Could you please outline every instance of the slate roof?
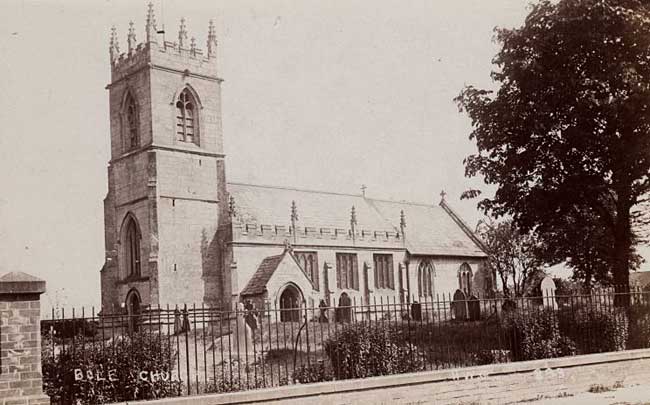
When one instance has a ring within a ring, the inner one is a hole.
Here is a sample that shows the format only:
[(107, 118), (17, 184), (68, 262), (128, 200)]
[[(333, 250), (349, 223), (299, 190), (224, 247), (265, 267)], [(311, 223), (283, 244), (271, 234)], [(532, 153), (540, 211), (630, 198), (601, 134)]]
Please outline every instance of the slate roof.
[(257, 270), (251, 278), (241, 293), (242, 296), (255, 295), (264, 293), (266, 289), (266, 285), (284, 257), (284, 253), (280, 255), (267, 257), (262, 261)]
[(290, 209), (292, 201), (296, 202), (299, 226), (304, 227), (350, 229), (350, 207), (355, 206), (357, 222), (356, 230), (389, 231), (395, 232), (400, 230), (400, 211), (404, 211), (406, 224), (405, 235), (406, 247), (412, 255), (436, 255), (482, 257), (486, 256), (472, 232), (446, 204), (437, 205), (408, 202), (400, 202), (368, 198), (359, 195), (355, 195), (236, 183), (228, 183), (228, 191), (234, 199), (236, 210), (235, 222), (241, 224), (274, 225), (289, 227), (290, 221)]

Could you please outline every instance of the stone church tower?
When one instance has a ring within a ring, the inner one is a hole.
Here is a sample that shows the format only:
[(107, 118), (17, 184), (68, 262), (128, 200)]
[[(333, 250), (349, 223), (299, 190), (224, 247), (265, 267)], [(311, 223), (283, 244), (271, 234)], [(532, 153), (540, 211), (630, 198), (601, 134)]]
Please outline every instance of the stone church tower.
[(126, 49), (121, 53), (114, 27), (110, 41), (111, 82), (108, 86), (110, 106), (111, 155), (108, 167), (108, 192), (104, 201), (106, 258), (101, 273), (102, 308), (125, 308), (130, 312), (141, 307), (178, 303), (218, 305), (222, 283), (218, 270), (220, 260), (216, 229), (227, 217), (221, 107), (221, 80), (218, 76), (216, 52), (217, 46), (214, 25), (210, 22), (206, 52), (199, 51), (194, 37), (190, 39), (183, 19), (175, 42), (166, 41), (157, 29), (153, 9), (150, 4), (146, 22), (144, 42), (138, 44), (132, 22), (128, 32)]

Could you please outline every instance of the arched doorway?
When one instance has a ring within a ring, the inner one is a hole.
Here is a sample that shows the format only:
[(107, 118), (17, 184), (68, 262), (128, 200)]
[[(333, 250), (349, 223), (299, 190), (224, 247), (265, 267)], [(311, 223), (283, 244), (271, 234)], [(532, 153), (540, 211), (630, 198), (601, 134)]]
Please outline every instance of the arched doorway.
[(141, 308), (141, 301), (139, 293), (136, 289), (133, 289), (127, 294), (126, 303), (128, 322), (128, 326), (129, 332), (138, 332), (139, 328)]
[(281, 322), (298, 322), (300, 318), (300, 302), (302, 294), (301, 294), (299, 289), (293, 285), (287, 285), (280, 295), (280, 318)]
[(347, 323), (351, 322), (352, 314), (352, 302), (350, 298), (347, 293), (343, 292), (340, 296), (338, 306), (336, 310), (336, 322), (343, 322)]

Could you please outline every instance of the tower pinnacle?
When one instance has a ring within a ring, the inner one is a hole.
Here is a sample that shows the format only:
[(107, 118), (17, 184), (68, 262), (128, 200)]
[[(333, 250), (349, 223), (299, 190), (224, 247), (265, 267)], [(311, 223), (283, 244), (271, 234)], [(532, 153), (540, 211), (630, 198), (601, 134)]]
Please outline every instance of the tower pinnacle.
[(111, 62), (115, 62), (119, 56), (120, 53), (119, 48), (118, 38), (115, 26), (114, 25), (111, 29), (110, 42), (109, 49)]
[(133, 53), (137, 45), (135, 32), (133, 20), (129, 24), (129, 29), (127, 38), (128, 48), (128, 53), (131, 54)]
[(179, 43), (179, 49), (181, 49), (185, 46), (187, 45), (187, 39), (188, 37), (185, 22), (185, 18), (181, 18), (180, 23), (179, 36), (179, 40), (178, 45)]
[(191, 37), (190, 42), (190, 52), (192, 56), (196, 56), (196, 52), (197, 50), (196, 45), (196, 41), (195, 37)]
[(152, 42), (156, 43), (156, 35), (157, 31), (154, 11), (154, 7), (152, 2), (148, 3), (148, 8), (146, 20), (146, 29), (145, 27), (146, 35), (146, 39), (147, 43)]
[(207, 44), (207, 52), (208, 58), (216, 57), (216, 53), (217, 43), (214, 23), (213, 20), (209, 20), (209, 26)]

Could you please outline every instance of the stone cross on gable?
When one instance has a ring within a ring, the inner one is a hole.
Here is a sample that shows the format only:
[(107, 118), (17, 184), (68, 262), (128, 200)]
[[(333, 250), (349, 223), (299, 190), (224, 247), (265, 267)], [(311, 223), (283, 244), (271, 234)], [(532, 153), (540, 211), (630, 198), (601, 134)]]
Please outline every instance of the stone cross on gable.
[(443, 189), (440, 194), (441, 198), (441, 202), (444, 201), (445, 201), (447, 193)]
[(361, 185), (362, 196), (365, 198), (366, 196), (366, 192), (367, 186), (364, 184)]

